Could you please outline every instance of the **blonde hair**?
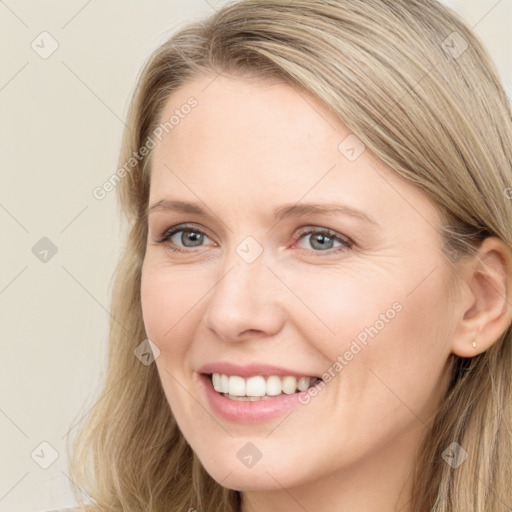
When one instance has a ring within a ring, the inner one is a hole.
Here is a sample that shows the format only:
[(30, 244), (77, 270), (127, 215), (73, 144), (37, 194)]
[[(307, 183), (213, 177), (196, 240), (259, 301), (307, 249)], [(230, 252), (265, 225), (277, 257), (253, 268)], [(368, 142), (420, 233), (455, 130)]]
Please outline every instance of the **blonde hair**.
[[(512, 122), (510, 108), (498, 73), (486, 49), (464, 21), (450, 9), (433, 0), (244, 0), (230, 4), (208, 18), (183, 27), (151, 55), (139, 78), (129, 112), (120, 160), (121, 166), (144, 145), (157, 125), (165, 102), (173, 91), (195, 78), (221, 72), (237, 76), (280, 80), (314, 94), (382, 161), (419, 188), (438, 206), (445, 222), (442, 230), (443, 248), (456, 274), (458, 259), (472, 254), (486, 236), (496, 235), (512, 250), (512, 209), (506, 191), (512, 191)], [(140, 160), (120, 181), (117, 190), (122, 211), (129, 225), (127, 244), (117, 267), (112, 299), (108, 367), (102, 394), (82, 428), (72, 450), (71, 477), (94, 501), (87, 505), (76, 491), (82, 508), (91, 512), (166, 512), (196, 509), (205, 512), (234, 512), (240, 510), (241, 493), (221, 487), (208, 475), (181, 434), (164, 395), (155, 365), (142, 365), (132, 352), (145, 338), (140, 299), (141, 268), (145, 252), (147, 231), (146, 216), (151, 168), (149, 156)], [(512, 384), (512, 334), (510, 326), (486, 352), (471, 358), (452, 357), (452, 379), (418, 456), (411, 508), (416, 512), (498, 512), (512, 505)], [(442, 452), (455, 441), (468, 453), (468, 459), (455, 470), (442, 459)]]

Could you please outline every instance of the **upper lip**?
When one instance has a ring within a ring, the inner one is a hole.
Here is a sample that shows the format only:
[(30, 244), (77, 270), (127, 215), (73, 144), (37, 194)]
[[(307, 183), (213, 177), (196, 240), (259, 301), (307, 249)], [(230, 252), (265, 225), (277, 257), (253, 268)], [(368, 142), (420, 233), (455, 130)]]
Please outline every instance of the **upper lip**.
[(198, 373), (207, 374), (217, 373), (232, 376), (239, 376), (245, 378), (256, 376), (273, 376), (271, 375), (282, 376), (309, 377), (318, 377), (315, 375), (307, 371), (299, 371), (266, 364), (253, 363), (245, 365), (240, 365), (228, 362), (216, 362), (203, 365), (198, 369)]

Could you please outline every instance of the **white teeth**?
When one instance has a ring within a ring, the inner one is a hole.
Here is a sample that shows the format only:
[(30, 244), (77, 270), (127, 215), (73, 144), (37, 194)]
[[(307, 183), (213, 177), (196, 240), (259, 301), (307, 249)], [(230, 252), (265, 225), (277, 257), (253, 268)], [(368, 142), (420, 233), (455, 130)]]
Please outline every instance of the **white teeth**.
[(281, 378), (277, 376), (271, 376), (267, 378), (266, 387), (266, 394), (270, 396), (276, 396), (281, 394), (282, 392), (282, 387)]
[(282, 384), (283, 392), (287, 394), (294, 394), (297, 388), (297, 381), (296, 377), (292, 376), (287, 376), (282, 379)]
[(235, 396), (246, 396), (245, 389), (245, 381), (242, 377), (236, 376), (229, 376), (229, 389), (228, 394)]
[(300, 391), (304, 391), (308, 389), (310, 384), (310, 379), (307, 377), (302, 377), (300, 378), (299, 378), (297, 383), (297, 387), (299, 390)]
[(220, 389), (221, 375), (216, 373), (215, 373), (213, 374), (212, 375), (212, 381), (214, 388), (214, 389), (218, 391)]
[(313, 377), (301, 377), (298, 379), (294, 376), (289, 376), (281, 377), (276, 375), (267, 377), (255, 376), (245, 379), (239, 376), (229, 376), (224, 374), (212, 373), (212, 383), (215, 390), (234, 399), (253, 401), (267, 397), (276, 396), (282, 394), (291, 394), (308, 389), (317, 379)]
[(228, 393), (229, 391), (229, 378), (227, 375), (221, 374), (220, 377), (219, 389), (215, 389), (218, 391), (222, 393)]
[(266, 383), (264, 378), (260, 376), (255, 376), (247, 379), (246, 384), (245, 395), (249, 397), (253, 397), (262, 396), (266, 394)]

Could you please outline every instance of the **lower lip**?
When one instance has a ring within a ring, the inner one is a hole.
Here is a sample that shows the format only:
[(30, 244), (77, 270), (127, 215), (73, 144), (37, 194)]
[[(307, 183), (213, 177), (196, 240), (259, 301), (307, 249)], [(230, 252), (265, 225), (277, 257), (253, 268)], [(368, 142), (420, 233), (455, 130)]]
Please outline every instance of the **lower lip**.
[(258, 401), (247, 401), (233, 400), (225, 397), (214, 389), (209, 375), (200, 374), (199, 377), (205, 389), (207, 398), (210, 406), (216, 415), (228, 421), (249, 424), (263, 422), (280, 416), (301, 404), (299, 398), (300, 392), (288, 395), (285, 394)]

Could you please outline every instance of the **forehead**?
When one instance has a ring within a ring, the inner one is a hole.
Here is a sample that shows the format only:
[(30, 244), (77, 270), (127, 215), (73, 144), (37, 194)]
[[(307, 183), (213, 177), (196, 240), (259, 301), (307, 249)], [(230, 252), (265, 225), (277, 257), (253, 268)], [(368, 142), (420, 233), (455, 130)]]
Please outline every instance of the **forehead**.
[[(179, 113), (180, 109), (193, 97), (198, 104), (186, 114), (180, 116), (179, 120), (157, 145), (152, 156), (151, 202), (170, 195), (175, 199), (179, 197), (197, 201), (197, 196), (227, 199), (226, 192), (231, 194), (230, 201), (272, 207), (281, 202), (308, 200), (337, 200), (363, 208), (380, 210), (380, 214), (392, 213), (411, 214), (411, 208), (424, 209), (427, 216), (433, 213), (425, 195), (378, 159), (369, 149), (357, 145), (358, 141), (346, 126), (324, 105), (309, 93), (284, 83), (219, 76), (209, 76), (196, 79), (181, 87), (169, 97), (161, 116), (162, 123)], [(362, 152), (357, 158), (347, 158), (347, 144)]]
[[(265, 82), (255, 79), (251, 80), (218, 76), (198, 79), (181, 87), (169, 97), (161, 117), (161, 121), (168, 119), (192, 97), (196, 98), (197, 105), (178, 125), (174, 126), (156, 152), (166, 151), (184, 157), (185, 152), (191, 157), (201, 154), (228, 152), (248, 161), (254, 159), (259, 166), (269, 157), (273, 159), (285, 155), (288, 162), (309, 156), (317, 160), (320, 152), (324, 152), (329, 147), (331, 156), (337, 152), (337, 143), (347, 130), (317, 100), (308, 93), (281, 82)], [(196, 142), (194, 148), (186, 145), (192, 140)]]

